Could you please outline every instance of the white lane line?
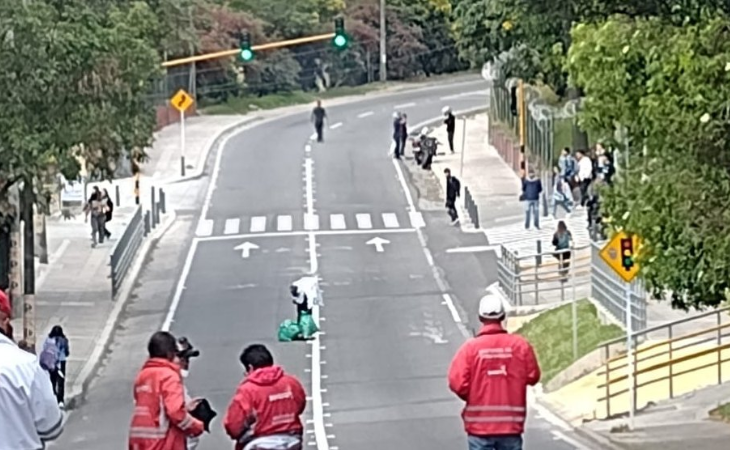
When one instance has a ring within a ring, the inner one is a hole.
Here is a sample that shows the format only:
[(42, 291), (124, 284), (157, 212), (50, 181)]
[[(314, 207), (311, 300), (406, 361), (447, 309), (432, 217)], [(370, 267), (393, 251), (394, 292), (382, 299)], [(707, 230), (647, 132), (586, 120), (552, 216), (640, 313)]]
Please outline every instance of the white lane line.
[(293, 229), (292, 216), (288, 215), (281, 215), (277, 217), (277, 230), (280, 231), (290, 231)]
[(198, 223), (196, 230), (196, 236), (200, 237), (204, 237), (211, 236), (213, 232), (214, 220), (204, 219), (201, 218)]
[(346, 225), (345, 216), (342, 214), (333, 214), (331, 215), (330, 216), (330, 228), (334, 230), (342, 230), (346, 229)]
[(440, 97), (440, 100), (449, 100), (472, 96), (485, 95), (489, 94), (489, 90), (480, 90), (478, 91), (472, 91)]
[(499, 245), (487, 245), (485, 246), (458, 247), (447, 249), (445, 253), (475, 253), (480, 252), (495, 251), (499, 250)]
[(335, 129), (340, 127), (344, 124), (342, 122), (338, 122), (330, 126), (330, 129)]
[(591, 450), (590, 448), (567, 436), (563, 432), (557, 431), (550, 431), (556, 439), (564, 441), (569, 444), (577, 450)]
[(264, 232), (266, 229), (266, 220), (267, 220), (266, 216), (256, 216), (251, 219), (251, 223), (250, 230), (251, 233), (255, 233)]
[(356, 219), (358, 228), (363, 229), (372, 229), (372, 224), (370, 214), (365, 213), (363, 214), (356, 214)]
[(199, 241), (194, 238), (189, 250), (184, 263), (181, 275), (178, 281), (171, 305), (168, 310), (168, 313), (162, 326), (162, 331), (169, 331), (171, 327), (175, 314), (180, 302), (183, 290), (184, 290), (186, 281), (188, 277)]
[(316, 132), (314, 133), (308, 138), (312, 141), (313, 141), (317, 139), (317, 135)]
[(374, 113), (373, 111), (370, 111), (362, 113), (357, 116), (359, 118), (364, 118), (373, 115)]
[(412, 228), (420, 228), (425, 227), (425, 221), (422, 212), (412, 211), (410, 212), (409, 213), (409, 217), (411, 224)]
[(401, 105), (395, 105), (394, 108), (395, 110), (409, 108), (417, 105), (413, 102), (408, 102), (410, 103), (399, 104)]
[(313, 185), (313, 161), (310, 157), (306, 157), (304, 165), (305, 169), (305, 187), (306, 205), (306, 209), (308, 214), (314, 214)]
[(310, 234), (317, 236), (335, 236), (358, 235), (388, 234), (403, 233), (411, 233), (419, 231), (414, 228), (405, 228), (389, 229), (383, 228), (379, 229), (360, 230), (356, 229), (336, 230), (308, 230), (284, 232), (270, 232), (233, 235), (224, 235), (201, 237), (195, 237), (194, 239), (200, 242), (208, 242), (232, 240), (236, 240), (250, 238), (261, 238), (270, 237), (275, 238), (286, 237), (307, 236)]
[(311, 152), (311, 147), (312, 149), (311, 145), (307, 144), (305, 147), (305, 152), (307, 152), (307, 153)]
[(319, 229), (319, 216), (315, 214), (305, 213), (304, 218), (304, 226), (305, 230), (312, 231)]
[(399, 224), (397, 216), (395, 213), (383, 213), (382, 216), (383, 221), (386, 228), (398, 228)]
[(224, 234), (228, 235), (232, 234), (236, 234), (240, 232), (239, 227), (240, 229), (240, 219), (236, 218), (232, 218), (226, 220), (224, 228)]
[(458, 323), (462, 322), (461, 318), (456, 308), (450, 295), (446, 293), (443, 294), (444, 303), (442, 303), (446, 305), (450, 312), (454, 321), (454, 322)]
[[(216, 158), (214, 164), (213, 170), (204, 201), (198, 224), (198, 230), (201, 226), (201, 222), (206, 220), (212, 200), (213, 191), (217, 188), (217, 182), (219, 175), (223, 152), (229, 140), (230, 139), (239, 133), (232, 133), (225, 137), (218, 146)], [(212, 234), (212, 223), (211, 226), (210, 224)]]

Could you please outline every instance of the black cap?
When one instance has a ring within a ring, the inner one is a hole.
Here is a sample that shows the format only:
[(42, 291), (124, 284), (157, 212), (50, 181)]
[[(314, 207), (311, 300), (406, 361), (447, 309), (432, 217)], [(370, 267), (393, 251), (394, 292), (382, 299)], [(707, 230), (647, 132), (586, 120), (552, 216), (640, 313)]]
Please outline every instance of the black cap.
[(182, 359), (188, 359), (200, 356), (200, 352), (193, 347), (186, 337), (182, 337), (178, 339), (178, 351), (177, 356)]

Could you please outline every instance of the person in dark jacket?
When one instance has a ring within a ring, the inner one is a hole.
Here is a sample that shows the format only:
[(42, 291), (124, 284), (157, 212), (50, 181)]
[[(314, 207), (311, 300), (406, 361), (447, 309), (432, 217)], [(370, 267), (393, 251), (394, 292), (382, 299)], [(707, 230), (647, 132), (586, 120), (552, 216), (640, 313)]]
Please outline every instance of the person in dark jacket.
[(402, 121), (402, 115), (398, 112), (396, 110), (393, 114), (393, 131), (394, 149), (393, 154), (395, 159), (400, 159), (403, 151), (401, 147), (405, 140), (405, 138), (403, 134), (404, 128)]
[(460, 195), (460, 181), (456, 177), (452, 176), (449, 168), (447, 168), (443, 171), (446, 177), (446, 206), (449, 215), (452, 221), (452, 225), (456, 225), (459, 221), (458, 214), (456, 208), (456, 200)]
[(314, 124), (317, 137), (317, 142), (323, 142), (323, 128), (325, 119), (327, 119), (327, 115), (325, 109), (321, 105), (321, 101), (317, 99), (316, 105), (312, 112), (312, 121)]
[(105, 203), (106, 206), (105, 215), (104, 233), (107, 239), (111, 238), (112, 233), (108, 229), (106, 225), (112, 220), (114, 204), (113, 203), (106, 188), (102, 189), (102, 199)]
[(446, 127), (449, 147), (451, 152), (454, 153), (454, 144), (455, 122), (455, 116), (453, 115), (449, 106), (445, 106), (442, 111), (445, 117), (444, 123)]
[(55, 371), (50, 371), (52, 384), (60, 407), (64, 408), (65, 394), (66, 366), (67, 360), (70, 355), (70, 348), (68, 339), (65, 335), (61, 325), (55, 325), (49, 334), (49, 338), (53, 338), (58, 351)]
[(407, 124), (407, 116), (404, 112), (401, 117), (401, 136), (400, 134), (401, 140), (399, 149), (400, 151), (400, 157), (404, 156), (405, 148), (408, 135)]
[(530, 229), (530, 219), (532, 214), (534, 214), (534, 225), (536, 229), (540, 230), (539, 221), (539, 199), (543, 189), (541, 180), (537, 179), (533, 171), (529, 171), (527, 178), (522, 180), (522, 197), (525, 204), (525, 210), (526, 214), (525, 221), (525, 228)]

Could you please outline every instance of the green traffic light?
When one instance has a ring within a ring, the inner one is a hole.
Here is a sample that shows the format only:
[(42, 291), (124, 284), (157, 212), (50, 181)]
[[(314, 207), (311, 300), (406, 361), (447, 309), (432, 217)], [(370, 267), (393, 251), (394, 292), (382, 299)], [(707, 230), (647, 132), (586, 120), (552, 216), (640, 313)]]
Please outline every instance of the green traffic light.
[(242, 60), (245, 61), (249, 61), (253, 59), (254, 55), (252, 50), (248, 49), (242, 49), (240, 55)]
[(347, 38), (343, 35), (340, 34), (335, 36), (334, 41), (333, 41), (335, 46), (340, 48), (346, 46), (347, 42)]

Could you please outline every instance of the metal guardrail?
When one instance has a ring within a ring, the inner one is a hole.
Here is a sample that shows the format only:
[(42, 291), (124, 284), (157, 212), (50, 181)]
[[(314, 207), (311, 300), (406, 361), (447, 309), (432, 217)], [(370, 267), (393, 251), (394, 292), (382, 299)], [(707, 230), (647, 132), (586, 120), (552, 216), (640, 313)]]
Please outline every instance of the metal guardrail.
[[(626, 324), (626, 283), (603, 260), (600, 256), (600, 252), (604, 243), (591, 242), (591, 266), (590, 275), (591, 297), (607, 310), (619, 323)], [(632, 283), (631, 293), (632, 299), (631, 313), (633, 330), (641, 331), (647, 327), (646, 294), (642, 281), (638, 280)]]
[(110, 252), (111, 299), (115, 299), (135, 259), (144, 239), (160, 222), (160, 215), (166, 213), (166, 198), (164, 190), (159, 189), (159, 199), (156, 199), (156, 188), (151, 187), (151, 204), (149, 210), (144, 211), (141, 205), (137, 207), (123, 233)]
[[(716, 378), (703, 378), (705, 385), (720, 384), (730, 379), (730, 369), (723, 374), (723, 364), (730, 362), (730, 342), (722, 339), (730, 336), (730, 306), (633, 333), (634, 349), (633, 404), (637, 409), (652, 401), (659, 400), (655, 398), (649, 400), (641, 398), (642, 389), (660, 382), (667, 382), (667, 398), (685, 394), (688, 389), (677, 389), (677, 378), (702, 370), (716, 367)], [(607, 418), (617, 414), (616, 408), (612, 408), (612, 399), (629, 392), (629, 363), (625, 355), (610, 357), (616, 353), (615, 346), (625, 350), (626, 337), (604, 342), (600, 347), (606, 361), (604, 369), (597, 374), (605, 379), (597, 388), (604, 392), (598, 400), (599, 404), (605, 402)], [(703, 319), (714, 322), (715, 326), (702, 328), (701, 330), (678, 335), (678, 328)], [(665, 339), (640, 347), (636, 347), (637, 343), (644, 341), (649, 337), (656, 339), (663, 334)], [(612, 392), (612, 387), (622, 382), (626, 386)], [(691, 391), (704, 386), (694, 385)]]
[[(511, 303), (516, 306), (534, 304), (563, 302), (572, 299), (572, 293), (566, 296), (566, 290), (573, 290), (576, 285), (587, 284), (590, 277), (590, 255), (589, 246), (580, 246), (568, 250), (544, 252), (542, 248), (542, 241), (537, 240), (536, 245), (536, 253), (532, 254), (520, 255), (502, 245), (500, 256), (497, 262), (497, 272), (499, 285)], [(561, 266), (556, 254), (571, 252), (571, 257), (567, 268)], [(556, 297), (550, 301), (540, 298), (544, 293)]]
[(478, 207), (475, 202), (468, 187), (464, 186), (464, 206), (467, 213), (474, 228), (479, 228), (479, 218)]

